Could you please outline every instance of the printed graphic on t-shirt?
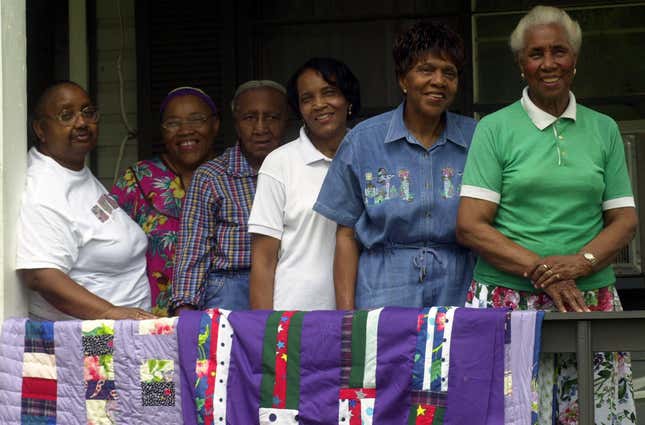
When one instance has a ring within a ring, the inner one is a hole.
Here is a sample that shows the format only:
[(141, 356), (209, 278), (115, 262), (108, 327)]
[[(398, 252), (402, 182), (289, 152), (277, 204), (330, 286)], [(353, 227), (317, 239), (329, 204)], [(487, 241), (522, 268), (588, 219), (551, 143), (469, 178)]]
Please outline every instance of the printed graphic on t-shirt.
[(114, 210), (118, 209), (118, 205), (114, 199), (110, 196), (104, 193), (97, 201), (97, 203), (91, 209), (92, 213), (97, 217), (97, 219), (103, 223), (107, 221), (110, 217)]
[(463, 171), (457, 171), (451, 167), (446, 167), (442, 169), (442, 180), (441, 197), (444, 199), (450, 199), (455, 197), (460, 193), (461, 185), (460, 183), (456, 185), (454, 179), (456, 176), (460, 182), (463, 174)]
[(370, 172), (365, 172), (365, 179), (366, 183), (364, 191), (365, 197), (365, 204), (368, 205), (372, 204), (377, 205), (389, 200), (400, 199), (406, 202), (412, 202), (414, 198), (410, 188), (410, 173), (408, 169), (399, 169), (397, 172), (390, 174), (386, 168), (382, 167), (376, 171), (376, 180), (374, 180), (374, 173)]

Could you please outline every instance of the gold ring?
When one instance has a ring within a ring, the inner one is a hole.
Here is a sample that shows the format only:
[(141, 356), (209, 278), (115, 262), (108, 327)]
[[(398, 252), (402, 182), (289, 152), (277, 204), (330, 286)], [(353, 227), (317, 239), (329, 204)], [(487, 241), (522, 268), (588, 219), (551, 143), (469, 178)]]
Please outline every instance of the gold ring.
[(553, 273), (551, 269), (548, 269), (544, 272), (547, 273), (548, 276), (551, 276)]
[(546, 271), (549, 271), (551, 268), (551, 266), (547, 264), (542, 264), (542, 265)]
[(559, 280), (560, 279), (560, 275), (561, 274), (557, 273), (555, 274), (555, 278)]

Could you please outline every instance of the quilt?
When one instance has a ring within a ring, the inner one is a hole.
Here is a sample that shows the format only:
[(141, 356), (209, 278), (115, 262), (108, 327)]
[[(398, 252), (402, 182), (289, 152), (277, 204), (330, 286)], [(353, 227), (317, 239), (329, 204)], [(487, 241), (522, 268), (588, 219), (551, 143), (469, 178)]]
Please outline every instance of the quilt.
[(295, 424), (384, 425), (533, 424), (536, 420), (537, 399), (535, 386), (542, 313), (446, 307), (420, 309), (384, 308), (367, 311), (239, 311), (214, 310), (182, 312), (180, 317), (141, 321), (120, 320), (41, 322), (25, 319), (10, 319), (4, 322), (0, 339), (0, 424), (181, 424), (290, 425)]

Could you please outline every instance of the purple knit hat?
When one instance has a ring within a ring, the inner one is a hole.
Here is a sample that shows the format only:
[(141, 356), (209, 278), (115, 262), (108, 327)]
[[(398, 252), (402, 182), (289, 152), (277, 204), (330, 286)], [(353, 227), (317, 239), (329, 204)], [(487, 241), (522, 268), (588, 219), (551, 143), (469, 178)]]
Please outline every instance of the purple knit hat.
[(200, 89), (193, 87), (185, 86), (176, 88), (170, 91), (161, 103), (160, 108), (160, 115), (162, 116), (168, 104), (173, 98), (181, 96), (190, 95), (195, 96), (201, 99), (209, 106), (213, 113), (213, 114), (217, 114), (217, 109), (214, 102), (210, 96)]

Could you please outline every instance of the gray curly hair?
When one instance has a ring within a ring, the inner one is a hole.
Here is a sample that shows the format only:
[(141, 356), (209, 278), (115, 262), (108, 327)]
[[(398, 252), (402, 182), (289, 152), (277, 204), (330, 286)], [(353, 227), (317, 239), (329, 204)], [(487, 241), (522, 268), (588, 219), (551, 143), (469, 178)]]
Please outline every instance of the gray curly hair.
[(568, 14), (563, 10), (555, 7), (537, 5), (524, 16), (523, 16), (512, 33), (509, 40), (509, 44), (514, 56), (517, 58), (519, 53), (525, 46), (525, 38), (527, 30), (535, 26), (554, 24), (561, 26), (565, 31), (570, 44), (576, 56), (580, 49), (582, 41), (582, 34), (580, 26), (577, 21), (572, 20)]
[(240, 85), (236, 90), (234, 94), (233, 98), (231, 102), (231, 109), (234, 114), (237, 108), (237, 101), (240, 95), (245, 92), (249, 90), (263, 88), (271, 88), (285, 95), (285, 100), (287, 93), (285, 87), (278, 83), (274, 81), (270, 80), (250, 80)]

